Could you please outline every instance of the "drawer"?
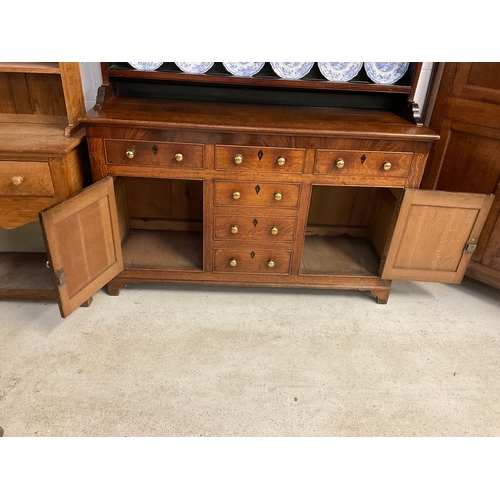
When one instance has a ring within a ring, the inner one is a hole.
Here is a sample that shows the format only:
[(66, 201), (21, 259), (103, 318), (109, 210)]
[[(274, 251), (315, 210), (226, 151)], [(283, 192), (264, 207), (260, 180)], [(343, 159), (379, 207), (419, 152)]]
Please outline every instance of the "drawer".
[(0, 196), (18, 196), (41, 197), (51, 197), (55, 194), (48, 162), (0, 161)]
[(239, 146), (216, 146), (215, 169), (218, 170), (249, 171), (268, 172), (303, 172), (304, 167), (305, 153), (304, 149), (257, 147)]
[(253, 250), (250, 248), (246, 249), (215, 249), (214, 272), (240, 273), (263, 274), (288, 274), (289, 272), (292, 251), (281, 250), (277, 251), (273, 250), (259, 249)]
[(296, 217), (250, 216), (246, 216), (236, 215), (232, 216), (224, 215), (215, 215), (215, 239), (224, 240), (233, 240), (235, 241), (252, 239), (267, 242), (293, 242), (295, 238), (295, 233), (297, 220)]
[(215, 181), (215, 205), (227, 206), (261, 207), (284, 208), (297, 208), (298, 204), (300, 188), (300, 184), (282, 183), (252, 182), (220, 181)]
[(314, 170), (314, 174), (323, 174), (349, 176), (359, 175), (376, 176), (401, 177), (406, 177), (408, 173), (413, 157), (413, 153), (396, 153), (352, 151), (346, 151), (324, 150), (319, 149), (316, 153), (316, 160)]
[(146, 141), (118, 140), (106, 139), (104, 142), (106, 162), (111, 165), (151, 166), (179, 168), (199, 169), (203, 168), (203, 144), (179, 143), (173, 143)]

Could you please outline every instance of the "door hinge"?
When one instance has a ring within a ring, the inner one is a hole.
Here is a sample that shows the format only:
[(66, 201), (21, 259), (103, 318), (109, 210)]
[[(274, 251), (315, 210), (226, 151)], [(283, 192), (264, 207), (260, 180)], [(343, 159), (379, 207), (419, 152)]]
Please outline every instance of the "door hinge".
[(472, 254), (476, 249), (477, 248), (477, 244), (475, 239), (470, 239), (466, 244), (464, 250), (464, 254), (469, 255), (467, 254)]

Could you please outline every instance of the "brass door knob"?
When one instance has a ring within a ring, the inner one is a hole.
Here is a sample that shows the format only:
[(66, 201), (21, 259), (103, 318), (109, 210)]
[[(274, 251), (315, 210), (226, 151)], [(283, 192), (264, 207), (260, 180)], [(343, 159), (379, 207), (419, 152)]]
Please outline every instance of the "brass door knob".
[(284, 157), (279, 157), (277, 161), (278, 165), (282, 166), (283, 165), (285, 164), (286, 160)]
[(232, 258), (229, 262), (230, 266), (235, 267), (237, 264), (237, 262), (235, 258)]
[(23, 181), (24, 180), (23, 177), (19, 176), (13, 176), (11, 180), (12, 184), (16, 186), (20, 185)]
[(237, 200), (241, 197), (241, 193), (238, 191), (234, 191), (232, 194), (232, 198), (236, 200)]
[(277, 191), (274, 195), (274, 199), (277, 201), (280, 201), (281, 200), (283, 196), (282, 193), (278, 192)]
[(127, 158), (131, 159), (134, 158), (136, 153), (135, 150), (131, 149), (130, 149), (126, 151), (126, 154)]
[(275, 266), (275, 261), (273, 259), (269, 259), (267, 263), (267, 265), (270, 269), (271, 268)]
[(237, 225), (232, 225), (230, 229), (231, 233), (234, 234), (238, 233), (238, 231), (239, 229)]
[(183, 155), (181, 153), (177, 153), (177, 155), (176, 153), (174, 157), (175, 159), (175, 160), (179, 162), (183, 160)]
[(234, 163), (239, 165), (240, 164), (242, 163), (243, 159), (242, 155), (240, 154), (236, 154), (234, 157)]
[(389, 162), (384, 162), (382, 166), (383, 166), (383, 169), (387, 171), (388, 170), (392, 167), (391, 163)]
[(344, 167), (345, 163), (343, 159), (337, 159), (335, 162), (335, 166), (340, 169)]
[(279, 227), (276, 226), (272, 227), (270, 231), (272, 235), (274, 235), (278, 234), (278, 228)]

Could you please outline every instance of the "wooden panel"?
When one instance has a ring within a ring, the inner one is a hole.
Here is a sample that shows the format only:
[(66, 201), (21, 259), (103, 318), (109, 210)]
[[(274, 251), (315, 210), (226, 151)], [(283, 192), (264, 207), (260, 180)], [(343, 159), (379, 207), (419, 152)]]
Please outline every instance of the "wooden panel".
[[(114, 140), (106, 139), (104, 143), (106, 154), (106, 162), (111, 165), (139, 166), (141, 165), (180, 168), (199, 169), (203, 168), (203, 145), (199, 144), (174, 143), (122, 140)], [(127, 158), (126, 151), (134, 151), (134, 158)], [(174, 157), (178, 154), (181, 154), (183, 158), (179, 161)]]
[(33, 114), (34, 112), (33, 106), (31, 100), (30, 91), (26, 77), (24, 74), (13, 74), (8, 76), (11, 94), (16, 114)]
[(123, 269), (123, 264), (118, 220), (112, 178), (106, 178), (65, 201), (41, 213), (40, 218), (52, 269), (54, 270), (59, 296), (59, 303), (62, 316), (65, 317), (89, 299)]
[[(280, 250), (273, 250), (257, 249), (253, 250), (250, 243), (246, 249), (215, 249), (214, 254), (214, 272), (235, 273), (270, 274), (289, 274), (291, 255), (292, 251)], [(232, 259), (236, 260), (236, 266), (229, 265)], [(274, 267), (267, 266), (270, 260), (274, 261)]]
[(15, 105), (12, 97), (9, 79), (8, 75), (0, 73), (0, 113), (13, 114), (16, 112)]
[[(261, 241), (270, 242), (294, 241), (297, 218), (295, 217), (259, 216), (247, 216), (235, 215), (231, 216), (223, 215), (216, 215), (214, 218), (214, 238), (235, 241), (253, 239), (257, 239)], [(237, 233), (230, 232), (233, 226), (237, 226)], [(271, 228), (276, 228), (277, 234), (271, 234)]]
[(459, 283), (462, 279), (471, 255), (463, 253), (467, 243), (477, 241), (494, 197), (476, 194), (448, 193), (437, 191), (429, 191), (407, 190), (405, 194), (382, 275), (383, 279), (398, 279), (455, 283)]
[[(216, 154), (215, 167), (218, 170), (231, 170), (235, 172), (245, 171), (266, 172), (302, 172), (304, 168), (305, 150), (282, 148), (277, 148), (234, 146), (216, 146), (215, 150)], [(242, 159), (238, 165), (234, 160), (236, 155), (241, 155)], [(279, 158), (286, 162), (282, 166), (278, 162)]]
[(34, 114), (65, 116), (66, 112), (64, 101), (64, 96), (61, 81), (59, 75), (50, 75), (26, 74), (26, 81), (28, 86), (31, 105)]
[(54, 189), (48, 162), (32, 162), (10, 161), (0, 161), (0, 196), (36, 196), (40, 197), (47, 196), (54, 196)]
[[(319, 149), (316, 153), (316, 163), (314, 169), (314, 173), (319, 174), (324, 174), (348, 176), (361, 174), (370, 176), (377, 175), (388, 177), (403, 177), (407, 176), (414, 155), (410, 153), (368, 152), (360, 151), (337, 151), (323, 150)], [(389, 170), (384, 170), (383, 165), (387, 162), (391, 164)], [(339, 160), (343, 160), (343, 166), (340, 168), (335, 164)]]
[(61, 76), (61, 83), (64, 97), (67, 120), (70, 128), (75, 126), (78, 116), (83, 115), (85, 111), (85, 107), (82, 84), (80, 70), (80, 66), (78, 62), (62, 62), (59, 69)]
[[(296, 208), (298, 204), (300, 185), (288, 183), (278, 183), (231, 181), (215, 181), (215, 205), (240, 206), (251, 207)], [(275, 198), (276, 193), (281, 193), (282, 197), (278, 202)], [(232, 194), (236, 192), (240, 193), (239, 199), (234, 199)]]

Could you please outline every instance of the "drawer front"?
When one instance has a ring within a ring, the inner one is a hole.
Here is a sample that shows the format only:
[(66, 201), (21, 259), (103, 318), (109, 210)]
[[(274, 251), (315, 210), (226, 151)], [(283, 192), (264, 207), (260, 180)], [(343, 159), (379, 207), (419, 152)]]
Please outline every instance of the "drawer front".
[(293, 242), (295, 238), (295, 231), (297, 219), (295, 217), (249, 216), (239, 216), (215, 215), (215, 239), (224, 240), (231, 240), (235, 241), (252, 239), (267, 242)]
[(199, 144), (183, 143), (172, 143), (145, 141), (115, 140), (107, 139), (104, 141), (106, 157), (106, 162), (111, 165), (151, 166), (179, 168), (199, 169), (203, 168), (203, 145)]
[(278, 148), (237, 146), (216, 146), (216, 150), (215, 169), (220, 170), (245, 171), (274, 172), (303, 172), (304, 167), (305, 153), (305, 149)]
[(360, 175), (376, 176), (399, 177), (406, 177), (408, 173), (413, 157), (413, 153), (396, 153), (349, 151), (317, 150), (314, 171), (315, 174), (323, 174), (347, 176)]
[(50, 197), (55, 195), (53, 184), (48, 162), (32, 162), (10, 161), (0, 161), (0, 196), (18, 196), (41, 197)]
[(300, 184), (280, 183), (252, 182), (220, 181), (215, 181), (215, 205), (224, 206), (234, 206), (276, 208), (298, 208)]
[(215, 249), (214, 272), (240, 273), (263, 274), (289, 274), (291, 256), (292, 252), (283, 250), (276, 251), (272, 250), (259, 249), (253, 250), (250, 248), (246, 249)]

